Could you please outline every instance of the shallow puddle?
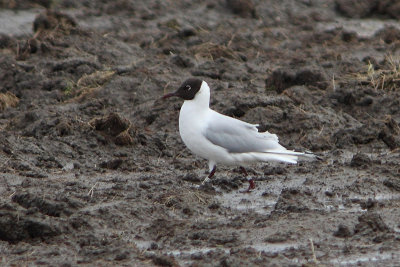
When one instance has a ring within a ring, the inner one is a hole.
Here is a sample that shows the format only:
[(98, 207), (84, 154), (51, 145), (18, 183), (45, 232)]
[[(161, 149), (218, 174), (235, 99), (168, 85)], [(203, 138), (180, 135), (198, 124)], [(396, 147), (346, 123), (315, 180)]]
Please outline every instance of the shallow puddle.
[(376, 253), (372, 253), (360, 255), (354, 255), (347, 257), (343, 258), (339, 258), (331, 261), (332, 264), (343, 266), (350, 266), (364, 264), (368, 263), (373, 265), (374, 263), (379, 262), (381, 263), (386, 260), (400, 260), (400, 259), (399, 255), (395, 255), (394, 253), (388, 252), (384, 253), (374, 252)]
[(273, 198), (266, 198), (262, 196), (262, 191), (256, 191), (249, 193), (242, 193), (236, 191), (232, 192), (226, 193), (215, 197), (223, 206), (242, 211), (253, 211), (264, 214), (266, 213), (270, 213), (276, 203), (277, 198), (271, 199)]
[(295, 243), (276, 243), (272, 244), (261, 244), (251, 245), (250, 247), (260, 252), (266, 252), (271, 253), (280, 252), (284, 251), (288, 249), (297, 249), (299, 246), (299, 244)]
[[(245, 194), (238, 191), (234, 191), (216, 196), (216, 198), (222, 205), (222, 206), (241, 211), (253, 211), (262, 214), (268, 214), (272, 212), (279, 198), (279, 193), (276, 195), (263, 196), (263, 190), (257, 190)], [(358, 213), (366, 211), (361, 206), (359, 203), (366, 202), (370, 199), (375, 200), (380, 202), (391, 201), (400, 199), (400, 194), (396, 193), (391, 193), (387, 194), (377, 194), (374, 196), (352, 196), (351, 198), (343, 199), (340, 197), (333, 199), (321, 194), (318, 198), (317, 202), (312, 204), (322, 203), (321, 208), (316, 208), (316, 210), (325, 211), (331, 213), (331, 212), (350, 213)], [(285, 187), (281, 185), (278, 192), (279, 192)], [(349, 199), (353, 200), (354, 203), (349, 204)], [(276, 188), (272, 191), (276, 193)], [(275, 187), (277, 187), (277, 183), (275, 183)]]
[(317, 27), (321, 30), (332, 30), (336, 28), (342, 28), (346, 31), (355, 32), (361, 37), (368, 38), (372, 37), (376, 32), (382, 29), (386, 26), (393, 26), (400, 29), (400, 23), (395, 20), (388, 20), (366, 19), (351, 19), (353, 20), (339, 18), (333, 22), (323, 23), (319, 23)]
[(0, 10), (0, 33), (14, 36), (18, 36), (28, 34), (32, 34), (32, 23), (35, 17), (41, 11), (37, 10), (21, 10), (16, 12), (11, 10)]
[[(221, 252), (229, 256), (231, 248), (216, 247), (218, 248), (203, 247), (205, 248), (196, 248), (188, 250), (177, 250), (167, 251), (167, 255), (168, 254), (175, 257), (182, 264), (190, 264), (193, 260), (193, 255), (199, 255), (201, 258), (201, 254), (216, 253), (216, 252), (221, 253)], [(289, 249), (297, 249), (300, 245), (293, 243), (279, 243), (275, 244), (263, 244), (249, 245), (248, 248), (252, 248), (259, 252), (274, 253), (279, 253)]]

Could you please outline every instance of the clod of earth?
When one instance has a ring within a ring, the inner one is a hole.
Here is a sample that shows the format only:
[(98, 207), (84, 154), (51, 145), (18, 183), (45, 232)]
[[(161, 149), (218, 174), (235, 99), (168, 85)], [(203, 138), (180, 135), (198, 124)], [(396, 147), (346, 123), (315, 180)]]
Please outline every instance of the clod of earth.
[(61, 234), (61, 230), (56, 226), (40, 219), (35, 219), (30, 216), (21, 216), (17, 213), (7, 212), (0, 211), (0, 240), (8, 241), (11, 242), (28, 241), (35, 238), (41, 238), (43, 241), (50, 238)]
[(114, 140), (115, 144), (123, 146), (125, 145), (129, 145), (133, 144), (133, 138), (129, 131), (131, 124), (128, 120), (115, 113), (111, 113), (108, 115), (100, 118), (96, 118), (92, 120), (89, 124), (94, 127), (94, 129), (103, 133), (108, 137)]

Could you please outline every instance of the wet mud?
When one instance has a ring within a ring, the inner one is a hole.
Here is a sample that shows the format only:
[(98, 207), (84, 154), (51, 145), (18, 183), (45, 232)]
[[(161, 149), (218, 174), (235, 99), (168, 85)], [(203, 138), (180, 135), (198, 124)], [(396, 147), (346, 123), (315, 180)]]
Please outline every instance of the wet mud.
[[(136, 266), (394, 266), (400, 261), (400, 41), (399, 4), (395, 1), (168, 1), (36, 1), (0, 1), (0, 262), (2, 266), (44, 265), (49, 266), (109, 266), (113, 265)], [(180, 99), (160, 100), (163, 94), (173, 90), (191, 75), (206, 80), (212, 89), (211, 108), (227, 115), (237, 117), (278, 135), (282, 144), (291, 149), (312, 151), (321, 159), (300, 161), (297, 165), (271, 163), (250, 165), (247, 173), (255, 179), (256, 189), (248, 194), (239, 193), (249, 185), (238, 168), (219, 166), (211, 183), (201, 187), (201, 182), (206, 176), (207, 162), (190, 154), (182, 143), (178, 131)]]

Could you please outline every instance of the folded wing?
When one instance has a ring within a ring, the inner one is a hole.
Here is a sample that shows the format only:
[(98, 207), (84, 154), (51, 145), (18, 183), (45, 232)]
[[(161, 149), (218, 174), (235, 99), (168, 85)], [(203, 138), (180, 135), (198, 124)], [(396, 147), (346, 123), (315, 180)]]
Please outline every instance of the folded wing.
[(279, 144), (278, 137), (274, 134), (268, 132), (258, 133), (257, 125), (247, 123), (215, 112), (213, 112), (208, 124), (203, 133), (206, 138), (213, 144), (224, 148), (231, 153), (248, 153), (255, 152), (281, 154), (300, 155), (303, 154), (288, 150)]

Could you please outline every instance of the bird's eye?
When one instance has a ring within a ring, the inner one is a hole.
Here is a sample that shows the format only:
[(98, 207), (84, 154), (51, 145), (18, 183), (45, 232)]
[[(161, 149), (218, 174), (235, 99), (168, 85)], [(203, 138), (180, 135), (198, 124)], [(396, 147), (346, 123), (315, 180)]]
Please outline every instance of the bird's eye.
[(189, 91), (192, 89), (190, 85), (186, 85), (186, 87), (188, 90)]

